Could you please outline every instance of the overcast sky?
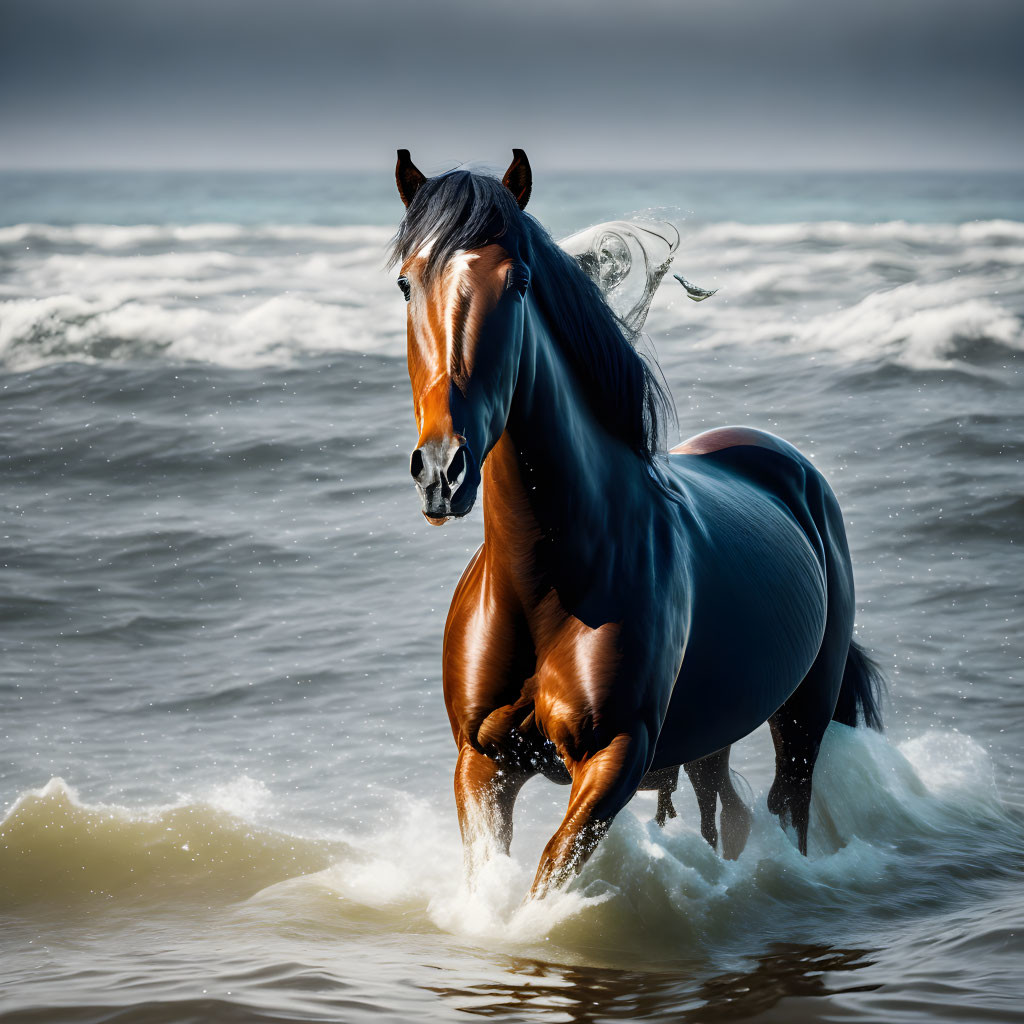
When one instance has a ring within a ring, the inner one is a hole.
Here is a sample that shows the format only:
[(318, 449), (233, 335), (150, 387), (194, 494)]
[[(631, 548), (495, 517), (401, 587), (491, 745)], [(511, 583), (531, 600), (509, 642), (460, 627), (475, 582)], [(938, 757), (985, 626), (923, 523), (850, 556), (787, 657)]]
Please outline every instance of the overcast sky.
[(367, 0), (0, 0), (0, 167), (377, 168), (404, 145), (428, 172), (466, 160), (503, 161), (514, 144), (550, 168), (1024, 168), (1024, 1), (1010, 0)]

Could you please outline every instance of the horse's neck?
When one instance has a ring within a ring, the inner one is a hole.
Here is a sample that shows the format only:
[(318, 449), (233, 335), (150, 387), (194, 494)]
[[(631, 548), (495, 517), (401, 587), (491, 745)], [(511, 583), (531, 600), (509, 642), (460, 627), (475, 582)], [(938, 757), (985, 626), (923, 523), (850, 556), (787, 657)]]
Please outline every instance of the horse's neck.
[(639, 458), (601, 426), (562, 352), (531, 308), (526, 320), (522, 358), (506, 430), (485, 463), (483, 486), (485, 541), (500, 548), (509, 561), (528, 574), (545, 571), (546, 566), (530, 564), (545, 547), (536, 543), (544, 537), (558, 547), (560, 563), (570, 562), (584, 569), (590, 560), (607, 557), (607, 536), (621, 510), (621, 495), (636, 487), (636, 480), (648, 473)]

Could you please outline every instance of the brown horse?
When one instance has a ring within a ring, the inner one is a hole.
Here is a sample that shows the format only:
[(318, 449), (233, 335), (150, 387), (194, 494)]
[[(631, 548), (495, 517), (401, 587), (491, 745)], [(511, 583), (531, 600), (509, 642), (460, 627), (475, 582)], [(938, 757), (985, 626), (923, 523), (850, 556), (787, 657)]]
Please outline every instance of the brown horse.
[(638, 788), (659, 789), (659, 817), (671, 814), (670, 794), (682, 764), (696, 787), (703, 835), (715, 844), (717, 800), (722, 802), (723, 853), (737, 856), (749, 831), (749, 813), (730, 784), (728, 746), (768, 720), (778, 756), (768, 807), (795, 827), (801, 851), (806, 852), (812, 774), (822, 735), (832, 718), (853, 726), (860, 708), (867, 723), (878, 726), (877, 673), (852, 640), (853, 580), (840, 509), (825, 480), (795, 448), (773, 435), (741, 427), (708, 431), (667, 454), (659, 446), (659, 424), (668, 398), (591, 281), (524, 210), (533, 184), (529, 164), (519, 149), (503, 180), (459, 170), (426, 179), (402, 149), (397, 166), (398, 189), (407, 209), (393, 249), (408, 307), (408, 363), (419, 435), (410, 466), (428, 521), (438, 525), (469, 512), (482, 482), (485, 538), (455, 591), (444, 634), (444, 694), (458, 753), (454, 787), (466, 849), (509, 848), (514, 800), (525, 781), (536, 773), (571, 786), (567, 815), (544, 850), (532, 890), (535, 896), (570, 879)]

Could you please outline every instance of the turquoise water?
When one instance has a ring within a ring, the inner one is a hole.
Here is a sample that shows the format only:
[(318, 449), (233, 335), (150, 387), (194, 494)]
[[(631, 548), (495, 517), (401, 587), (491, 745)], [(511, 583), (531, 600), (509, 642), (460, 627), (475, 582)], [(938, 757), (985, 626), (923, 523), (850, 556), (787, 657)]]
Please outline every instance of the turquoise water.
[[(1024, 220), (1024, 175), (1004, 172), (966, 174), (955, 172), (799, 173), (705, 172), (588, 174), (556, 172), (539, 180), (530, 208), (556, 236), (640, 210), (663, 207), (695, 223), (730, 221), (753, 223), (835, 220), (863, 223), (899, 220), (922, 223), (1004, 219)], [(356, 172), (224, 172), (0, 172), (0, 225), (33, 222), (57, 224), (90, 223), (122, 224), (228, 222), (232, 223), (361, 224), (395, 227), (399, 212), (391, 174)]]

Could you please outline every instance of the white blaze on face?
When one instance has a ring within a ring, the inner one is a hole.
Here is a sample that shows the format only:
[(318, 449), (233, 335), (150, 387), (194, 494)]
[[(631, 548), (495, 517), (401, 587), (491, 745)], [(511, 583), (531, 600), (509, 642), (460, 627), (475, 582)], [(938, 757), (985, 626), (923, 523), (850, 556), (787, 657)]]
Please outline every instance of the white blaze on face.
[(469, 271), (471, 263), (479, 258), (479, 254), (458, 250), (453, 255), (446, 271), (447, 291), (445, 302), (446, 358), (445, 364), (449, 372), (453, 371), (454, 334), (456, 327), (455, 318), (460, 305), (460, 298), (468, 292)]
[[(418, 288), (419, 297), (415, 294), (408, 314), (415, 323), (414, 336), (422, 364), (430, 374), (428, 387), (434, 386), (453, 373), (454, 344), (460, 300), (469, 293), (471, 286), (469, 275), (471, 264), (479, 258), (479, 254), (459, 249), (454, 253), (440, 278), (436, 280), (428, 297)], [(435, 241), (430, 239), (421, 248), (414, 258), (426, 260)], [(439, 327), (444, 333), (443, 339), (437, 336)]]

